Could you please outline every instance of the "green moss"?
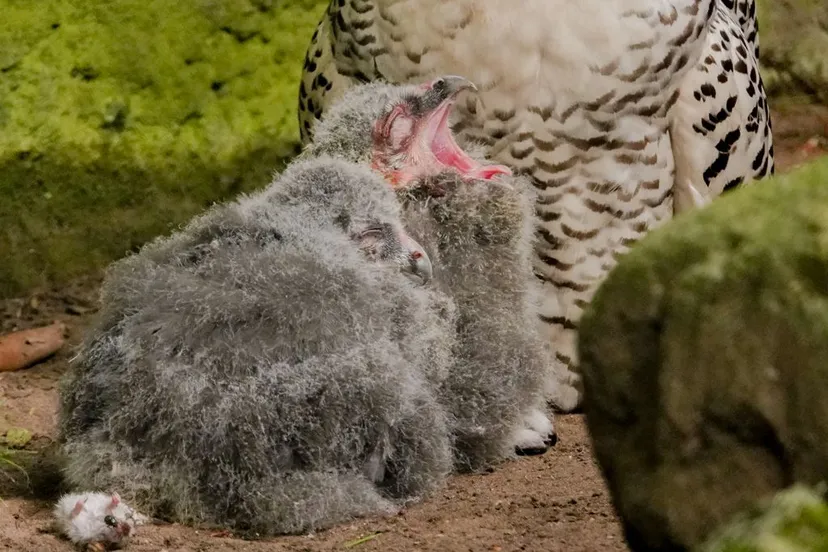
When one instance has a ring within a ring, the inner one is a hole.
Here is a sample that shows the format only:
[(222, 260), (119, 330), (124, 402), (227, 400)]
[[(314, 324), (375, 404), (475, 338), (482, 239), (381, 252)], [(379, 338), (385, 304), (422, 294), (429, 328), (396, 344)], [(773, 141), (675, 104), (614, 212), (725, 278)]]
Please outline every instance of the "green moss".
[(699, 547), (697, 552), (823, 552), (828, 551), (828, 506), (821, 495), (802, 485), (796, 485), (779, 493), (767, 504), (757, 508), (740, 516), (725, 529), (719, 532), (707, 543)]
[(581, 319), (578, 338), (579, 364), (583, 378), (586, 419), (594, 447), (618, 511), (639, 550), (686, 550), (703, 542), (713, 530), (761, 498), (777, 491), (791, 479), (812, 484), (824, 479), (828, 429), (828, 283), (828, 157), (796, 170), (728, 193), (705, 208), (680, 215), (633, 246), (603, 282)]
[(166, 0), (43, 0), (38, 2), (8, 0), (0, 23), (0, 210), (0, 296), (16, 293), (34, 285), (55, 283), (102, 266), (159, 233), (168, 231), (212, 202), (265, 184), (283, 160), (295, 153), (297, 145), (296, 96), (305, 48), (326, 2), (322, 0), (184, 0), (172, 3)]
[(786, 95), (807, 92), (823, 102), (828, 102), (828, 62), (824, 53), (828, 47), (828, 4), (822, 0), (757, 0), (760, 35), (760, 47), (763, 79), (769, 93)]
[(22, 448), (30, 442), (32, 438), (31, 432), (23, 428), (9, 428), (4, 437), (5, 445), (12, 448)]

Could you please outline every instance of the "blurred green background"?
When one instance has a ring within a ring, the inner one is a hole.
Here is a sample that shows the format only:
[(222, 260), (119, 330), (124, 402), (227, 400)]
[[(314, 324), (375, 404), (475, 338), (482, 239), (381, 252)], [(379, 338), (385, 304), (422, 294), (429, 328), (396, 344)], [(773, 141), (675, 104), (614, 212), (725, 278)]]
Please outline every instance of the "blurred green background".
[(326, 2), (310, 0), (113, 0), (4, 0), (0, 24), (0, 272), (0, 297), (15, 294), (34, 286), (60, 282), (101, 267), (158, 234), (166, 232), (215, 201), (263, 185), (297, 147), (296, 99), (304, 52)]
[[(167, 232), (213, 202), (265, 185), (272, 175), (297, 149), (296, 94), (305, 48), (327, 2), (320, 0), (3, 0), (0, 27), (0, 297), (19, 294), (35, 286), (52, 285), (98, 269), (155, 236)], [(819, 0), (763, 1), (762, 39), (775, 92), (794, 90), (816, 96), (828, 90), (828, 70), (822, 53), (828, 50), (828, 4)]]

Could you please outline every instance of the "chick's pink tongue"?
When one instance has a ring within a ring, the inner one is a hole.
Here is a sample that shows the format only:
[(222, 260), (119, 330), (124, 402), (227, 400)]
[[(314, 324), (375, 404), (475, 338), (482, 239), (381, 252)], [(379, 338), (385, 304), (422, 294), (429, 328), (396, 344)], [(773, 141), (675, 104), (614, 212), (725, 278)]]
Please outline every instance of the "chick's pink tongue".
[(488, 180), (498, 175), (512, 175), (512, 172), (510, 168), (503, 165), (484, 165), (468, 173), (476, 179)]
[(512, 175), (511, 169), (502, 165), (493, 165), (483, 164), (471, 158), (457, 145), (445, 121), (438, 129), (432, 144), (432, 151), (438, 161), (444, 165), (458, 169), (463, 174), (479, 179), (488, 180), (499, 174)]

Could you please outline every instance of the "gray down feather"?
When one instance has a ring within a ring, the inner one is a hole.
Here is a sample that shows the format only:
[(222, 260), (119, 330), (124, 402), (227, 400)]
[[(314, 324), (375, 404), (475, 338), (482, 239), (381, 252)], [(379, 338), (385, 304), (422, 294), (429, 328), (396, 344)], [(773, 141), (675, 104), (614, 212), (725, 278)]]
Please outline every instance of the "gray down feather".
[(426, 250), (434, 265), (434, 285), (454, 299), (457, 309), (455, 361), (442, 388), (440, 400), (452, 415), (451, 428), (455, 443), (455, 468), (462, 470), (475, 470), (514, 455), (515, 433), (524, 427), (524, 419), (534, 411), (543, 411), (545, 402), (542, 392), (548, 351), (536, 328), (540, 284), (532, 273), (533, 235), (533, 199), (526, 179), (518, 177), (500, 177), (494, 181), (460, 179), (456, 172), (446, 172), (421, 183), (422, 188), (404, 195), (404, 224), (409, 232)]
[(411, 90), (417, 89), (415, 85), (391, 85), (378, 82), (373, 82), (352, 88), (337, 101), (326, 114), (325, 118), (319, 123), (314, 132), (314, 140), (305, 148), (299, 157), (311, 157), (327, 155), (361, 164), (370, 164), (372, 149), (372, 131), (374, 123), (383, 115), (392, 101), (402, 97)]
[(390, 188), (369, 170), (327, 157), (294, 163), (264, 191), (209, 210), (173, 236), (158, 240), (112, 266), (104, 284), (99, 325), (90, 332), (61, 390), (60, 427), (68, 482), (80, 489), (115, 489), (146, 514), (182, 522), (221, 526), (258, 536), (313, 531), (361, 515), (393, 511), (404, 500), (422, 496), (441, 483), (453, 465), (447, 417), (434, 392), (449, 368), (453, 345), (451, 301), (404, 278), (395, 267), (367, 260), (349, 235), (363, 220), (399, 224), (400, 205)]

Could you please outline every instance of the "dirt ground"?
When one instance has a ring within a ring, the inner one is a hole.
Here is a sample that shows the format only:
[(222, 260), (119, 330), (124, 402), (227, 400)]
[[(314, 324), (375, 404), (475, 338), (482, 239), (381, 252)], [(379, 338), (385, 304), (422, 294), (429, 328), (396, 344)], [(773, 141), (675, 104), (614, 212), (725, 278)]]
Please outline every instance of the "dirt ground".
[[(138, 551), (276, 551), (318, 552), (331, 550), (452, 552), (560, 550), (570, 552), (610, 552), (627, 550), (619, 523), (613, 511), (607, 490), (592, 455), (583, 418), (577, 414), (555, 418), (560, 441), (544, 456), (521, 458), (486, 474), (454, 477), (440, 493), (392, 518), (366, 518), (312, 536), (283, 538), (266, 541), (246, 541), (229, 536), (176, 525), (155, 525), (141, 527), (126, 549)], [(68, 326), (68, 343), (56, 356), (27, 370), (0, 374), (0, 436), (13, 427), (28, 429), (34, 437), (26, 448), (33, 452), (46, 449), (55, 433), (58, 380), (95, 311), (99, 280), (86, 278), (61, 289), (36, 292), (25, 298), (0, 301), (0, 334), (61, 320)], [(27, 488), (25, 476), (14, 471), (0, 471), (0, 550), (51, 552), (72, 550), (70, 544), (55, 534), (51, 526), (49, 484), (34, 479)], [(778, 170), (784, 171), (815, 156), (828, 153), (828, 108), (797, 107), (773, 113)]]

